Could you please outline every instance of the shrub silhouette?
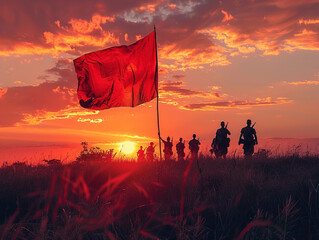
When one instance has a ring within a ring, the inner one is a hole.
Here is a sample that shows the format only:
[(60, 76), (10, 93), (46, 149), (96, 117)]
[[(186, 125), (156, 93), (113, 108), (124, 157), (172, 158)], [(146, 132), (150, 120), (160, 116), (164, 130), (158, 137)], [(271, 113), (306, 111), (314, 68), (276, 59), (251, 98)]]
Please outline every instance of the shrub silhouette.
[(83, 146), (83, 150), (81, 151), (79, 156), (75, 159), (78, 161), (109, 161), (113, 160), (116, 155), (116, 153), (114, 153), (114, 149), (112, 149), (104, 150), (98, 147), (90, 147), (92, 148), (88, 149), (88, 143), (86, 142), (82, 142), (81, 145)]

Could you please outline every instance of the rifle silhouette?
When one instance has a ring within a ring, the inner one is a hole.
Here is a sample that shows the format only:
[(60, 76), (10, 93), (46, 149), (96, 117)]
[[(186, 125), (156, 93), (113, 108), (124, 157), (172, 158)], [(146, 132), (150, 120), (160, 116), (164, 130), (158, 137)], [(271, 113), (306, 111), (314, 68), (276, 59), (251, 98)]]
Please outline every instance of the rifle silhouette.
[[(197, 162), (197, 166), (200, 173), (201, 175), (202, 171), (202, 170), (199, 165), (198, 157), (196, 158)], [(199, 143), (199, 138), (197, 140)]]
[[(254, 127), (256, 123), (256, 121), (252, 126), (253, 129)], [(255, 144), (259, 144), (258, 143), (255, 138)]]

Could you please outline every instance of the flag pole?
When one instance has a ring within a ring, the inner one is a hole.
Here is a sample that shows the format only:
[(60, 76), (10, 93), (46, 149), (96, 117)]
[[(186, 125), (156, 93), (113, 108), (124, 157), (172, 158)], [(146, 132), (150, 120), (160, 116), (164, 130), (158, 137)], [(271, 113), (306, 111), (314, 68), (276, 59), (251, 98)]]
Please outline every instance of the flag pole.
[[(160, 161), (162, 161), (162, 155), (161, 146), (160, 131), (159, 114), (159, 99), (158, 82), (158, 62), (157, 47), (156, 32), (156, 28), (154, 23), (155, 42), (156, 56), (156, 65), (155, 80), (155, 84), (157, 96), (157, 125), (158, 129), (159, 145), (160, 157)], [(157, 80), (156, 78), (157, 76)]]

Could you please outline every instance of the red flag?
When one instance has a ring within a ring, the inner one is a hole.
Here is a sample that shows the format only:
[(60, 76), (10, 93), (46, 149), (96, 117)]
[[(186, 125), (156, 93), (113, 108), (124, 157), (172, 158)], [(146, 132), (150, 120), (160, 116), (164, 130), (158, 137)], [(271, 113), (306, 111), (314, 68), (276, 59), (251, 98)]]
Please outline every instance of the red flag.
[(134, 107), (143, 103), (150, 101), (157, 96), (158, 76), (156, 56), (156, 46), (155, 31), (144, 38), (129, 46), (124, 46), (114, 47), (86, 54), (74, 60), (75, 70), (77, 74), (78, 82), (78, 98), (81, 106), (85, 108), (96, 109), (106, 109), (114, 107), (127, 106)]

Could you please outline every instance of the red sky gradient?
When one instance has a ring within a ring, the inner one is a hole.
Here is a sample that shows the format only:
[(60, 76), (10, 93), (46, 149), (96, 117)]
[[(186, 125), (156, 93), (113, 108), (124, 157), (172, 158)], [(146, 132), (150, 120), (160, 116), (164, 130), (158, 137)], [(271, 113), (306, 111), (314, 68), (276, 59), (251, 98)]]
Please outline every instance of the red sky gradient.
[[(32, 1), (12, 0), (1, 4), (0, 13), (0, 148), (3, 153), (0, 159), (5, 161), (16, 156), (14, 160), (34, 154), (59, 157), (71, 152), (75, 145), (80, 150), (80, 142), (85, 141), (106, 148), (116, 147), (119, 142), (132, 141), (145, 145), (150, 141), (157, 141), (156, 100), (135, 108), (119, 108), (101, 111), (84, 110), (79, 106), (76, 95), (77, 81), (72, 60), (85, 53), (119, 45), (128, 45), (150, 33), (156, 23), (159, 63), (160, 112), (162, 138), (173, 136), (176, 142), (180, 136), (189, 140), (194, 132), (207, 144), (211, 141), (221, 120), (228, 122), (232, 136), (231, 147), (235, 148), (241, 128), (249, 117), (256, 123), (256, 129), (260, 139), (269, 139), (260, 142), (260, 147), (275, 147), (279, 144), (295, 143), (311, 146), (312, 151), (318, 151), (319, 125), (319, 0), (299, 1), (295, 0), (261, 1), (254, 0), (246, 1), (164, 1), (133, 1), (129, 0), (117, 1)], [(268, 141), (275, 137), (285, 140)]]

